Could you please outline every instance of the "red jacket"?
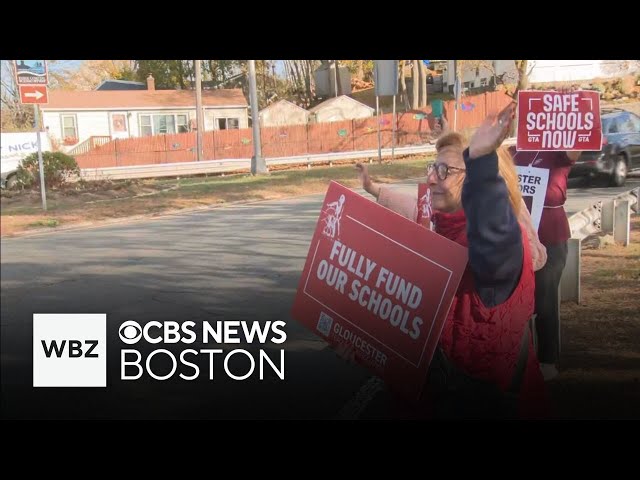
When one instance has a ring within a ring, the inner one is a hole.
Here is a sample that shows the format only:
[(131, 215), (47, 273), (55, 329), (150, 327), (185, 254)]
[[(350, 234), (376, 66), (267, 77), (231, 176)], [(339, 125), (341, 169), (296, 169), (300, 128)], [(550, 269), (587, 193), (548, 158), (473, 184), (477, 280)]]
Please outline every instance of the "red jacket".
[[(452, 363), (470, 375), (497, 384), (503, 391), (508, 388), (513, 377), (519, 354), (523, 333), (534, 311), (535, 276), (526, 231), (522, 228), (524, 253), (521, 277), (514, 291), (506, 301), (490, 309), (484, 305), (477, 292), (472, 271), (467, 267), (452, 303), (440, 340), (441, 347)], [(528, 359), (520, 391), (519, 410), (520, 418), (544, 418), (549, 416), (550, 410), (548, 395), (530, 335)], [(466, 223), (463, 212), (462, 217), (450, 222), (438, 221), (436, 231), (464, 246), (468, 246), (466, 231)], [(460, 217), (459, 212), (448, 217)]]

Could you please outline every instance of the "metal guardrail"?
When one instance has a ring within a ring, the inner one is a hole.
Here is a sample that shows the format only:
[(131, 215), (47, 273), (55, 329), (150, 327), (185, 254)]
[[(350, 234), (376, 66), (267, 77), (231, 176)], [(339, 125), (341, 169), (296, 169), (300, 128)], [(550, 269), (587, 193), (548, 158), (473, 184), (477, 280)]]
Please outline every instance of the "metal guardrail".
[(630, 217), (632, 209), (636, 214), (640, 211), (640, 186), (611, 199), (598, 201), (568, 218), (572, 237), (568, 240), (568, 252), (566, 264), (562, 276), (560, 286), (560, 297), (562, 301), (574, 301), (580, 304), (581, 297), (580, 290), (581, 256), (582, 241), (589, 236), (602, 232), (613, 235), (614, 242), (627, 246), (630, 241)]
[(606, 233), (614, 233), (613, 223), (615, 207), (621, 205), (625, 201), (629, 202), (629, 207), (637, 212), (638, 206), (638, 198), (640, 195), (640, 187), (623, 193), (612, 199), (598, 201), (589, 207), (571, 216), (569, 221), (572, 238), (581, 240), (591, 235), (596, 234), (602, 231)]

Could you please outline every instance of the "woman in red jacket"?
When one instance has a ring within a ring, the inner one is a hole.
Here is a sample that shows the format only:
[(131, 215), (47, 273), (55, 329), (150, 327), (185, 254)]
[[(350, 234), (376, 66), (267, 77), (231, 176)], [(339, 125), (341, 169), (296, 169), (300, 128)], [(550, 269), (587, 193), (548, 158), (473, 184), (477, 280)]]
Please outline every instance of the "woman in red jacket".
[[(508, 417), (514, 414), (509, 408), (514, 407), (516, 416), (523, 418), (539, 418), (548, 416), (548, 398), (529, 330), (529, 323), (534, 310), (534, 272), (528, 238), (525, 229), (518, 223), (518, 211), (522, 203), (515, 170), (511, 159), (506, 150), (497, 151), (507, 133), (514, 111), (514, 105), (510, 105), (496, 118), (489, 117), (475, 133), (466, 149), (459, 134), (447, 133), (436, 143), (437, 157), (428, 174), (436, 232), (468, 248), (469, 263), (453, 300), (440, 340), (439, 347), (430, 367), (426, 402), (432, 415), (457, 418), (482, 417)], [(393, 206), (405, 193), (389, 189), (371, 182), (365, 167), (360, 166), (364, 188), (384, 205)]]

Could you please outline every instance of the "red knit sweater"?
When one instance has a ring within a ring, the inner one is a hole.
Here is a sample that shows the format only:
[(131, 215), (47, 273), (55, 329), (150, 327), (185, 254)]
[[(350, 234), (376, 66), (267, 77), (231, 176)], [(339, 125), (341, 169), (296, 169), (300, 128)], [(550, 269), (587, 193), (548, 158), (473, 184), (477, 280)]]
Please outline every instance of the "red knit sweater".
[[(535, 279), (529, 245), (526, 234), (523, 228), (523, 265), (520, 280), (509, 298), (499, 305), (490, 308), (485, 306), (476, 291), (473, 272), (467, 267), (452, 303), (440, 340), (444, 352), (455, 365), (470, 375), (497, 384), (503, 391), (508, 388), (514, 374), (523, 334), (534, 311), (534, 299)], [(522, 418), (544, 418), (549, 416), (550, 408), (547, 392), (530, 335), (528, 359), (520, 392), (519, 413)], [(468, 247), (464, 212), (461, 208), (456, 214), (435, 214), (436, 231), (447, 238)]]

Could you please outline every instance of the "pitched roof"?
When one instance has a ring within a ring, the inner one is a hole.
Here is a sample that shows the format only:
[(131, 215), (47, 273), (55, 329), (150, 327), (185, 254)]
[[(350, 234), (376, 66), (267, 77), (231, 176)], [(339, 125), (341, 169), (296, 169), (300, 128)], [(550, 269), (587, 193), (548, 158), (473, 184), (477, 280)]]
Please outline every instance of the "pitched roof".
[(346, 95), (341, 95), (343, 96), (334, 97), (319, 104), (310, 109), (309, 108), (309, 112), (314, 113), (320, 110), (331, 106), (335, 103), (342, 103), (343, 101), (347, 101), (353, 103), (358, 104), (372, 111), (376, 110), (375, 109), (350, 97)]
[[(42, 106), (42, 110), (71, 109), (102, 109), (125, 108), (129, 109), (144, 108), (186, 107), (195, 108), (196, 100), (194, 90), (119, 90), (85, 91), (51, 90), (49, 94), (49, 103)], [(240, 106), (244, 107), (248, 105), (241, 89), (220, 89), (203, 91), (202, 96), (203, 106), (207, 107)]]
[(262, 109), (259, 113), (261, 113), (272, 109), (277, 107), (281, 105), (287, 106), (291, 106), (302, 111), (307, 112), (307, 110), (297, 105), (292, 102), (285, 99), (282, 99), (278, 101), (273, 103)]
[(94, 89), (96, 90), (147, 90), (147, 84), (142, 82), (118, 80), (109, 79), (107, 80), (103, 80), (99, 86)]

